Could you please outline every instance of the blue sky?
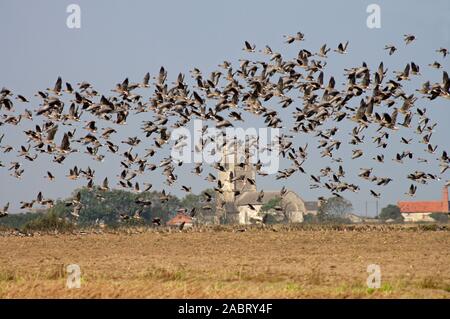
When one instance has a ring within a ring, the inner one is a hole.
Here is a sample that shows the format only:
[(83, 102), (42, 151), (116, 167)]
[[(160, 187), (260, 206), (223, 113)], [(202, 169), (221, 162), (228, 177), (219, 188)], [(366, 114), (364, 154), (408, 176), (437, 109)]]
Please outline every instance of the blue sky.
[[(292, 58), (302, 47), (316, 52), (324, 42), (333, 49), (340, 42), (350, 41), (348, 55), (330, 54), (324, 78), (334, 75), (338, 84), (344, 83), (343, 70), (367, 62), (370, 68), (376, 68), (382, 60), (390, 72), (403, 69), (407, 62), (413, 61), (421, 66), (422, 78), (412, 81), (408, 86), (411, 92), (427, 79), (433, 82), (441, 81), (443, 69), (449, 71), (450, 57), (444, 59), (434, 51), (440, 47), (450, 48), (450, 1), (359, 1), (148, 1), (33, 1), (1, 0), (0, 5), (0, 38), (2, 42), (0, 53), (0, 85), (31, 98), (38, 90), (52, 86), (58, 76), (73, 84), (86, 79), (100, 92), (107, 92), (126, 77), (139, 82), (147, 71), (154, 76), (162, 65), (169, 71), (169, 81), (174, 80), (179, 72), (187, 73), (195, 66), (207, 73), (213, 71), (224, 59), (238, 64), (238, 59), (248, 56), (241, 50), (246, 39), (260, 48), (267, 44), (284, 55)], [(10, 176), (6, 169), (1, 170), (0, 205), (9, 201), (15, 209), (19, 200), (32, 200), (41, 189), (46, 197), (64, 197), (86, 182), (71, 182), (63, 177), (73, 165), (95, 167), (99, 182), (105, 176), (115, 176), (119, 169), (114, 160), (97, 164), (76, 156), (64, 165), (65, 169), (50, 167), (60, 177), (50, 185), (43, 178), (50, 161), (42, 159), (30, 164), (25, 162), (25, 177), (19, 181)], [(416, 169), (437, 172), (437, 162), (431, 167), (411, 163), (401, 166), (389, 160), (384, 166), (376, 166), (363, 159), (344, 163), (348, 174), (356, 175), (361, 167), (374, 166), (378, 176), (391, 176), (395, 181), (385, 188), (377, 188), (384, 193), (379, 202), (380, 207), (404, 199), (409, 183), (405, 176)], [(431, 119), (438, 122), (431, 143), (439, 145), (438, 153), (449, 149), (450, 101), (441, 99), (431, 102), (421, 98), (416, 104), (427, 109)], [(313, 200), (327, 192), (309, 189), (310, 179), (306, 176), (297, 174), (288, 180), (277, 181), (273, 178), (258, 179), (259, 188), (271, 190), (280, 188), (285, 185), (307, 200)], [(364, 214), (365, 201), (369, 200), (369, 215), (375, 212), (374, 198), (368, 195), (369, 185), (349, 177), (348, 182), (357, 181), (363, 190), (358, 194), (345, 194), (353, 203), (357, 213)], [(180, 182), (171, 192), (180, 196), (180, 184), (193, 186), (194, 192), (198, 192), (209, 185), (186, 170), (178, 172)], [(30, 123), (17, 127), (0, 127), (0, 133), (7, 133), (3, 144), (17, 146), (24, 141), (22, 132)], [(438, 199), (443, 182), (450, 178), (447, 172), (442, 181), (419, 187), (416, 199)], [(81, 29), (69, 29), (66, 25), (66, 8), (71, 2), (81, 6)], [(381, 29), (368, 29), (366, 8), (371, 2), (381, 6)], [(288, 47), (283, 42), (283, 35), (296, 33), (304, 32), (306, 41)], [(305, 169), (315, 174), (327, 163), (318, 158), (305, 163)], [(123, 136), (138, 134), (139, 119), (123, 128)], [(159, 174), (152, 174), (144, 181), (153, 183), (156, 190), (165, 187)], [(406, 48), (402, 39), (404, 33), (413, 33), (418, 40)], [(390, 42), (400, 49), (392, 56), (388, 56), (382, 47)], [(405, 148), (397, 142), (385, 155), (391, 157)], [(423, 154), (424, 144), (415, 144), (408, 149)], [(440, 71), (426, 66), (436, 60), (443, 65)], [(410, 132), (401, 132), (391, 138), (397, 140), (402, 136), (416, 136)], [(18, 159), (2, 154), (0, 159), (5, 163)], [(374, 154), (380, 151), (369, 144), (366, 149)], [(36, 109), (38, 104), (34, 101), (27, 108)], [(259, 121), (249, 122), (245, 125), (261, 125)], [(353, 128), (349, 125), (342, 130)]]

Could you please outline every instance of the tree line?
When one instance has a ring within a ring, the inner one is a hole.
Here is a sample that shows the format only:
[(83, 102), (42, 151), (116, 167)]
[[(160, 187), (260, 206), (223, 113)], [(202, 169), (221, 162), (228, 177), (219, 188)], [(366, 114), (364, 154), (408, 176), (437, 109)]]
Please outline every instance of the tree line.
[[(46, 209), (40, 209), (30, 212), (15, 214), (10, 214), (0, 220), (0, 228), (11, 228), (23, 230), (41, 230), (64, 229), (95, 226), (101, 223), (110, 227), (117, 227), (123, 225), (150, 225), (154, 219), (160, 219), (162, 225), (176, 215), (178, 209), (183, 208), (190, 212), (194, 208), (197, 219), (202, 219), (206, 215), (215, 213), (214, 205), (210, 205), (209, 211), (204, 210), (204, 191), (214, 197), (214, 190), (204, 190), (200, 195), (188, 194), (181, 199), (169, 194), (162, 202), (161, 197), (163, 193), (155, 191), (139, 193), (135, 193), (123, 190), (117, 190), (103, 191), (99, 189), (92, 189), (82, 188), (74, 191), (71, 197), (63, 200), (57, 200), (52, 208)], [(81, 208), (78, 219), (71, 215), (73, 208), (70, 201), (80, 192)], [(137, 210), (141, 210), (140, 219), (136, 221), (132, 218), (124, 221), (120, 216), (133, 216)], [(140, 203), (144, 201), (152, 205), (144, 206)]]
[[(97, 226), (101, 224), (110, 227), (117, 227), (129, 225), (152, 225), (154, 219), (159, 219), (162, 225), (175, 216), (178, 210), (182, 208), (189, 212), (195, 211), (195, 216), (198, 223), (211, 222), (215, 213), (215, 193), (214, 189), (208, 189), (197, 195), (190, 193), (181, 198), (171, 195), (167, 196), (158, 191), (135, 193), (123, 190), (116, 190), (104, 191), (97, 188), (93, 189), (82, 188), (74, 191), (71, 197), (63, 200), (57, 200), (52, 208), (35, 210), (35, 211), (9, 215), (0, 219), (0, 229), (15, 229), (27, 231), (38, 230), (69, 230), (79, 228)], [(304, 223), (352, 223), (349, 217), (353, 210), (352, 203), (343, 197), (331, 197), (322, 203), (316, 215), (305, 215)], [(275, 198), (261, 206), (261, 211), (265, 215), (264, 223), (280, 223), (279, 219), (274, 218), (274, 214), (281, 210), (281, 198)], [(388, 205), (382, 209), (380, 215), (376, 217), (382, 221), (390, 220), (396, 222), (404, 222), (398, 206), (394, 205)], [(79, 194), (82, 208), (79, 213), (79, 218), (74, 218), (71, 213), (73, 209), (71, 202)], [(139, 221), (132, 218), (125, 220), (120, 216), (133, 216), (137, 210), (141, 210)], [(444, 222), (448, 221), (448, 216), (441, 214), (433, 214), (437, 221)], [(209, 194), (211, 198), (209, 205), (204, 205), (205, 193)], [(143, 206), (142, 202), (151, 202), (151, 205)], [(163, 195), (165, 200), (160, 200)], [(446, 220), (441, 220), (444, 216)]]

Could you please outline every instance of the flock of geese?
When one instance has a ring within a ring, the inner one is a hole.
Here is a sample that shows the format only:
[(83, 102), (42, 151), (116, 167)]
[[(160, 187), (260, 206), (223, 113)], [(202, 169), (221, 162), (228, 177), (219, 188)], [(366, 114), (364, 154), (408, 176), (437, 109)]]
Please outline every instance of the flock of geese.
[[(235, 126), (244, 121), (244, 115), (262, 118), (267, 127), (289, 130), (289, 134), (282, 134), (273, 149), (290, 162), (291, 166), (278, 172), (275, 179), (287, 179), (297, 172), (308, 175), (311, 180), (310, 189), (324, 188), (337, 197), (346, 191), (357, 192), (360, 186), (345, 181), (344, 160), (335, 155), (342, 143), (352, 144), (351, 160), (365, 156), (364, 144), (372, 142), (381, 151), (374, 158), (366, 158), (366, 163), (374, 162), (385, 163), (385, 149), (388, 145), (390, 137), (401, 129), (414, 128), (420, 143), (424, 143), (425, 152), (432, 154), (433, 160), (419, 157), (407, 150), (398, 152), (393, 160), (400, 163), (414, 159), (419, 163), (439, 162), (440, 176), (449, 169), (450, 158), (445, 150), (438, 150), (431, 140), (435, 124), (427, 114), (427, 110), (416, 105), (419, 96), (430, 101), (437, 99), (450, 100), (450, 80), (447, 72), (442, 71), (442, 81), (435, 83), (427, 81), (413, 93), (406, 93), (403, 85), (413, 77), (421, 76), (419, 65), (413, 62), (407, 64), (403, 70), (388, 73), (382, 61), (376, 70), (371, 70), (366, 63), (345, 70), (346, 83), (339, 89), (334, 76), (325, 77), (326, 60), (331, 50), (325, 43), (317, 53), (301, 48), (293, 59), (287, 59), (267, 46), (257, 51), (256, 46), (246, 41), (242, 50), (248, 53), (250, 58), (240, 60), (238, 68), (225, 60), (218, 69), (205, 76), (198, 67), (189, 72), (195, 84), (190, 87), (185, 81), (185, 75), (180, 73), (174, 82), (168, 83), (166, 69), (162, 66), (154, 78), (148, 72), (139, 83), (130, 82), (128, 78), (116, 85), (109, 95), (97, 92), (90, 83), (84, 81), (75, 85), (58, 78), (53, 88), (39, 91), (34, 95), (41, 101), (36, 111), (24, 108), (31, 100), (4, 87), (0, 92), (0, 126), (17, 126), (23, 121), (32, 121), (35, 127), (24, 131), (26, 142), (17, 147), (6, 144), (5, 134), (0, 135), (0, 148), (3, 153), (16, 152), (18, 159), (7, 164), (0, 161), (0, 168), (7, 169), (14, 178), (20, 179), (25, 172), (23, 161), (32, 162), (46, 153), (59, 166), (74, 153), (83, 154), (97, 161), (103, 161), (106, 156), (119, 156), (122, 171), (118, 175), (120, 187), (142, 193), (151, 190), (152, 184), (140, 184), (134, 179), (150, 171), (160, 170), (170, 187), (177, 181), (176, 168), (184, 164), (169, 156), (154, 164), (151, 159), (169, 143), (172, 129), (186, 126), (193, 119), (200, 119), (220, 129)], [(302, 166), (308, 155), (308, 145), (294, 147), (295, 138), (304, 134), (316, 137), (321, 156), (337, 164), (337, 168), (325, 167), (316, 175), (306, 173)], [(116, 144), (111, 137), (126, 125), (128, 116), (147, 112), (153, 115), (142, 122), (140, 135), (130, 137)], [(71, 180), (85, 179), (87, 188), (108, 191), (110, 187), (108, 177), (100, 177), (101, 185), (94, 184), (95, 171), (88, 167), (80, 169), (76, 166), (69, 169), (66, 177)], [(415, 170), (406, 176), (412, 182), (406, 194), (414, 196), (418, 184), (424, 184), (442, 178), (429, 172)], [(376, 186), (387, 186), (393, 178), (375, 176), (372, 168), (362, 168), (358, 176)], [(21, 202), (21, 209), (32, 209), (36, 204), (51, 208), (55, 203), (40, 192), (31, 202)], [(355, 126), (347, 142), (336, 137), (340, 121), (347, 121)], [(78, 218), (83, 207), (79, 193), (65, 204), (72, 207), (72, 218)], [(138, 200), (141, 209), (133, 215), (121, 214), (120, 219), (140, 218), (142, 211), (152, 205), (150, 201)], [(205, 179), (213, 183), (216, 192), (223, 193), (223, 184), (210, 172)], [(288, 45), (304, 41), (304, 34), (300, 32), (294, 35), (284, 37)], [(287, 128), (279, 115), (288, 111), (295, 124)], [(346, 54), (349, 47), (349, 41), (340, 44), (332, 51), (338, 54)], [(244, 176), (233, 176), (231, 172), (230, 180), (251, 183), (256, 181)], [(196, 148), (201, 149), (214, 140), (210, 137), (202, 139)], [(142, 153), (135, 152), (140, 143), (153, 146)], [(376, 127), (376, 135), (370, 138), (363, 133), (370, 127)], [(408, 45), (416, 40), (415, 35), (404, 35), (404, 42)], [(202, 175), (203, 167), (201, 163), (193, 168), (192, 174)], [(47, 170), (44, 177), (50, 182), (55, 180), (55, 174)], [(160, 202), (168, 201), (170, 193), (163, 189)], [(398, 50), (394, 45), (385, 45), (390, 56)], [(8, 215), (9, 202), (0, 211), (0, 217)], [(266, 176), (259, 161), (255, 166), (258, 174)], [(411, 139), (399, 137), (401, 143), (408, 145), (415, 142)], [(148, 99), (141, 93), (151, 88), (155, 91)], [(446, 48), (435, 50), (445, 58), (449, 53)], [(208, 207), (213, 195), (206, 193), (204, 203)], [(377, 199), (382, 194), (371, 188), (369, 193)], [(435, 61), (429, 67), (440, 69), (442, 65)], [(224, 171), (224, 166), (217, 162), (213, 168)], [(191, 187), (181, 185), (182, 191), (191, 192)], [(251, 57), (262, 53), (265, 61)], [(324, 123), (332, 123), (335, 127), (324, 129)], [(175, 141), (175, 147), (183, 142), (182, 138)], [(161, 220), (157, 217), (153, 222), (158, 226)], [(262, 200), (265, 194), (261, 192), (258, 200)], [(291, 92), (296, 93), (298, 98), (292, 96)]]

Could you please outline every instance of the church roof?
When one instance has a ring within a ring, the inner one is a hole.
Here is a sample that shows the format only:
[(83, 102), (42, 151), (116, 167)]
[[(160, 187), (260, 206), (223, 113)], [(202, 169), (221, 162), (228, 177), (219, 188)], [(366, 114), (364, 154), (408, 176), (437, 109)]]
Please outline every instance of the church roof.
[(270, 201), (271, 200), (278, 197), (281, 197), (279, 191), (272, 191), (264, 192), (264, 197), (263, 197), (261, 202), (258, 202), (257, 199), (260, 193), (259, 191), (248, 191), (250, 192), (245, 192), (237, 198), (236, 203), (237, 206), (244, 206), (248, 204), (257, 205), (263, 205)]
[[(261, 201), (262, 202), (258, 202), (257, 199), (260, 193), (260, 191), (247, 191), (249, 192), (245, 192), (236, 199), (235, 205), (238, 206), (244, 206), (248, 204), (257, 205), (263, 205), (267, 203), (271, 200), (281, 196), (279, 191), (264, 191), (264, 196)], [(287, 190), (286, 193), (287, 194), (291, 193), (294, 194), (298, 201), (304, 202), (295, 192), (291, 190)], [(288, 197), (287, 199), (286, 196), (287, 195), (283, 196), (283, 201), (291, 201), (294, 199)]]
[(308, 211), (317, 211), (319, 209), (319, 205), (318, 201), (306, 201), (304, 202), (305, 206), (305, 209)]

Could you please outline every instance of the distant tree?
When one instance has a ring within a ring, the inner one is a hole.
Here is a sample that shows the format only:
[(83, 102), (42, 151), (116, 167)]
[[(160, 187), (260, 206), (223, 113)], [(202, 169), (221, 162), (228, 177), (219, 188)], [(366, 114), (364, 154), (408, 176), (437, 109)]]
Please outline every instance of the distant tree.
[[(180, 206), (180, 202), (178, 198), (174, 196), (169, 196), (168, 200), (162, 203), (160, 197), (162, 193), (154, 191), (152, 192), (134, 193), (122, 190), (101, 191), (97, 189), (91, 190), (84, 188), (80, 190), (81, 194), (81, 200), (82, 208), (80, 212), (80, 217), (78, 221), (80, 225), (91, 225), (97, 220), (103, 220), (108, 225), (114, 226), (119, 225), (119, 214), (132, 215), (138, 210), (143, 210), (141, 214), (143, 223), (151, 223), (152, 218), (159, 217), (164, 222), (173, 217), (175, 213)], [(138, 202), (141, 201), (150, 201), (151, 205), (145, 207)], [(67, 216), (69, 216), (71, 208), (68, 209)]]
[(184, 197), (182, 198), (180, 203), (182, 207), (182, 208), (191, 209), (195, 207), (200, 207), (201, 197), (201, 195), (198, 195), (190, 193), (191, 194), (188, 194)]
[(281, 208), (282, 204), (282, 198), (280, 197), (275, 197), (270, 200), (262, 206), (260, 211), (263, 215), (263, 222), (266, 224), (273, 224), (283, 222), (278, 216), (277, 218), (277, 211)]
[(60, 216), (55, 210), (51, 209), (47, 213), (43, 215), (36, 219), (34, 219), (26, 223), (22, 228), (27, 231), (33, 230), (46, 231), (55, 231), (53, 230), (62, 231), (69, 231), (75, 229), (75, 224), (68, 219)]
[(312, 224), (319, 223), (320, 221), (319, 217), (321, 216), (310, 214), (305, 214), (304, 217), (303, 223), (306, 224)]
[[(213, 189), (207, 189), (198, 194), (193, 194), (191, 193), (182, 198), (180, 202), (181, 207), (189, 210), (195, 207), (197, 211), (204, 210), (205, 206), (210, 206), (211, 208), (210, 213), (214, 213), (215, 209), (215, 190)], [(208, 203), (205, 199), (209, 197), (208, 196), (204, 194), (207, 193), (210, 197), (211, 195), (211, 199)]]
[(351, 222), (347, 215), (353, 211), (353, 207), (351, 202), (343, 197), (339, 197), (335, 196), (328, 199), (321, 205), (318, 211), (317, 215), (317, 219), (319, 222), (342, 223), (347, 223)]
[(0, 228), (11, 229), (21, 228), (27, 223), (39, 218), (45, 214), (45, 212), (29, 212), (25, 213), (18, 213), (10, 214), (7, 216), (0, 219)]
[(388, 206), (384, 207), (379, 215), (379, 219), (384, 220), (392, 219), (398, 221), (402, 221), (403, 219), (402, 215), (401, 214), (400, 209), (399, 207), (395, 205), (389, 204)]
[[(195, 207), (198, 216), (215, 213), (215, 191), (211, 189), (205, 190), (200, 195), (189, 194), (181, 200), (175, 196), (169, 196), (167, 201), (161, 202), (161, 193), (156, 191), (150, 192), (135, 193), (123, 190), (102, 191), (98, 189), (81, 188), (74, 191), (71, 197), (61, 200), (57, 200), (52, 208), (33, 213), (19, 214), (11, 214), (0, 219), (0, 228), (26, 228), (26, 230), (49, 230), (54, 229), (61, 230), (79, 226), (82, 227), (95, 225), (96, 221), (102, 220), (108, 226), (152, 224), (152, 219), (158, 217), (164, 223), (174, 216), (180, 207), (190, 210)], [(80, 191), (81, 209), (77, 221), (71, 214), (73, 209), (72, 200)], [(122, 222), (119, 217), (122, 214), (133, 216), (137, 210), (142, 210), (140, 220), (129, 219)], [(205, 191), (211, 196), (211, 200), (206, 203)], [(145, 206), (139, 203), (143, 201), (152, 203)]]
[(281, 197), (277, 197), (270, 199), (268, 202), (263, 205), (262, 204), (261, 211), (263, 212), (267, 212), (273, 210), (277, 209), (276, 208), (281, 206), (281, 201), (282, 201)]
[[(25, 228), (29, 230), (69, 229), (68, 224), (80, 226), (93, 226), (97, 220), (102, 220), (106, 225), (111, 226), (142, 224), (151, 224), (153, 218), (159, 217), (163, 223), (173, 217), (180, 206), (180, 200), (174, 196), (169, 196), (168, 200), (162, 203), (160, 197), (162, 193), (156, 192), (134, 193), (122, 190), (102, 191), (98, 189), (91, 189), (83, 188), (74, 191), (73, 196), (62, 200), (58, 200), (52, 208), (38, 213), (16, 214), (12, 214), (0, 220), (0, 225), (9, 228)], [(79, 217), (76, 221), (71, 214), (73, 209), (72, 204), (72, 198), (80, 191), (81, 205), (82, 207), (79, 213)], [(120, 214), (132, 216), (138, 210), (144, 209), (141, 214), (142, 219), (138, 221), (134, 220), (128, 220), (124, 223), (120, 222)], [(152, 204), (145, 207), (138, 202), (141, 201), (148, 201)]]
[(430, 214), (430, 217), (437, 221), (437, 222), (442, 223), (448, 223), (449, 221), (449, 214), (443, 213), (434, 213)]

